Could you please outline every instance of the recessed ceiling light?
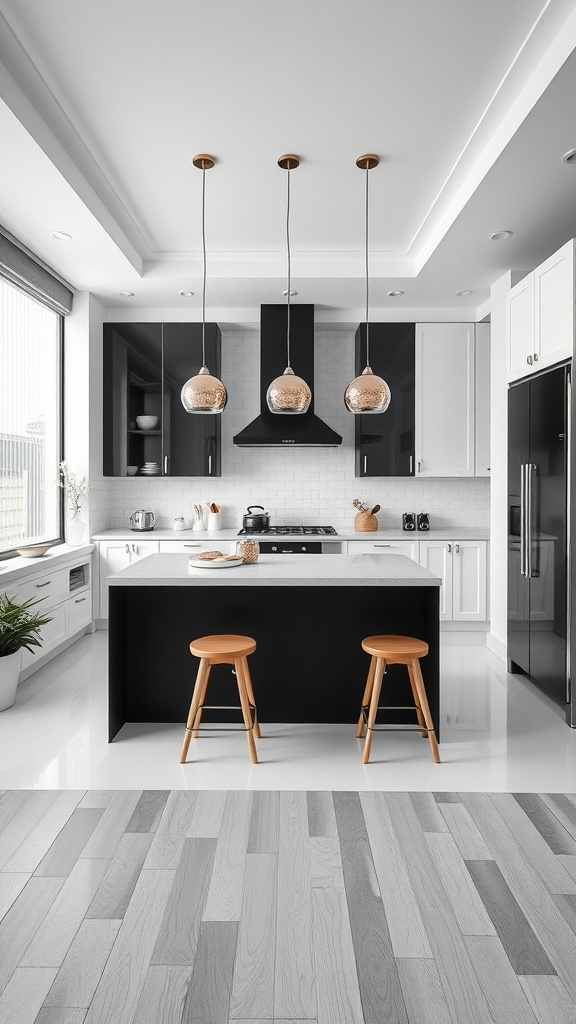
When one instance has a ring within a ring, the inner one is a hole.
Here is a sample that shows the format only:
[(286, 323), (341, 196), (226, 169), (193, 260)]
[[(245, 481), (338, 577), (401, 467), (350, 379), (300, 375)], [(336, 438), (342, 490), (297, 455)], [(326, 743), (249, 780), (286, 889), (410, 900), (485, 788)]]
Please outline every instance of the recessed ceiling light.
[(573, 148), (565, 153), (562, 157), (562, 161), (566, 163), (572, 164), (576, 164), (576, 148)]
[[(298, 291), (290, 289), (290, 296), (294, 296), (298, 295)], [(282, 292), (282, 293), (284, 297), (288, 297), (288, 291), (287, 289)]]
[(498, 241), (503, 240), (510, 238), (514, 233), (510, 230), (500, 230), (493, 233), (489, 236), (490, 240), (494, 241)]
[(389, 297), (394, 297), (403, 295), (405, 293), (401, 290), (392, 290), (387, 293)]
[(469, 295), (473, 293), (471, 289), (464, 289), (459, 291), (455, 294), (459, 297), (464, 297)]
[(125, 297), (133, 297), (135, 293), (129, 290), (122, 290), (119, 294)]
[(191, 297), (195, 294), (191, 291), (189, 290), (183, 290), (179, 291), (180, 296), (185, 297)]
[(72, 239), (72, 237), (69, 233), (62, 231), (52, 231), (51, 236), (56, 239), (59, 240), (67, 241)]

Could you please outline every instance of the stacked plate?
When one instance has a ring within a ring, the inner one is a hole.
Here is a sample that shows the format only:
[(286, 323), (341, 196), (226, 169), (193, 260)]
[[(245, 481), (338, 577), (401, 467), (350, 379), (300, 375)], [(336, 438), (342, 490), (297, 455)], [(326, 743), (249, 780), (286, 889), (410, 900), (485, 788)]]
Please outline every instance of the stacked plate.
[(161, 471), (160, 465), (156, 462), (146, 462), (140, 469), (141, 474), (146, 475), (160, 475)]

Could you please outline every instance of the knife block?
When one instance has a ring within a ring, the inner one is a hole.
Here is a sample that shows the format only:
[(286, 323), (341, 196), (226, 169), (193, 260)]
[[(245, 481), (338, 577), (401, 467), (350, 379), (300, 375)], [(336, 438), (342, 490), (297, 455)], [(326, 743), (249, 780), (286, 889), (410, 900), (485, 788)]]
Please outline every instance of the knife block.
[(354, 525), (355, 532), (372, 532), (378, 530), (378, 521), (376, 516), (367, 512), (360, 512), (355, 516)]

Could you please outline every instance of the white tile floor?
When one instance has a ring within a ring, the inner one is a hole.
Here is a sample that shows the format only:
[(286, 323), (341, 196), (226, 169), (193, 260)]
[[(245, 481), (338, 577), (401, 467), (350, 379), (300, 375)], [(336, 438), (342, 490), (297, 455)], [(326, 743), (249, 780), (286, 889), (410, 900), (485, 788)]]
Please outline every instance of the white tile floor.
[(526, 791), (576, 791), (576, 730), (569, 729), (553, 704), (540, 694), (524, 677), (508, 675), (502, 662), (482, 645), (464, 645), (446, 637), (442, 647), (442, 765), (432, 764), (427, 743), (408, 733), (379, 734), (374, 738), (371, 763), (363, 767), (353, 725), (273, 725), (263, 728), (264, 737), (258, 745), (260, 762), (256, 767), (249, 762), (243, 734), (211, 734), (191, 744), (190, 755), (199, 759), (182, 767), (178, 761), (183, 729), (180, 725), (126, 725), (115, 743), (107, 744), (106, 701), (107, 632), (98, 632), (83, 639), (19, 686), (16, 706), (0, 715), (0, 788), (296, 789)]

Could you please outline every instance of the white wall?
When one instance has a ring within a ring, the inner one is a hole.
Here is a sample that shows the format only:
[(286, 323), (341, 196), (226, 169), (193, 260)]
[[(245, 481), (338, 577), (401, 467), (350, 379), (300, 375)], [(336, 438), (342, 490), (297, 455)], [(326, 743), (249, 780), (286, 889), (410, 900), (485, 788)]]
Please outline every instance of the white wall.
[(508, 474), (507, 452), (508, 430), (507, 422), (506, 319), (506, 292), (524, 275), (508, 270), (491, 287), (491, 453), (490, 554), (490, 598), (491, 626), (487, 641), (488, 646), (502, 657), (506, 657), (507, 639), (507, 572), (508, 550)]
[[(211, 480), (204, 478), (130, 478), (97, 480), (91, 499), (93, 532), (106, 527), (128, 526), (130, 513), (139, 508), (152, 509), (160, 516), (160, 525), (170, 526), (175, 516), (193, 517), (193, 504), (211, 500), (223, 505), (225, 526), (240, 527), (242, 514), (248, 504), (263, 504), (272, 515), (274, 522), (332, 525), (339, 529), (352, 529), (355, 511), (351, 501), (356, 497), (383, 507), (378, 515), (380, 527), (401, 527), (401, 511), (429, 511), (433, 526), (462, 527), (474, 526), (489, 527), (489, 481), (483, 478), (437, 479), (382, 478), (362, 480), (354, 478), (354, 418), (344, 409), (343, 391), (354, 374), (354, 332), (346, 330), (321, 330), (316, 333), (315, 411), (344, 437), (339, 449), (235, 449), (231, 437), (259, 413), (259, 333), (255, 330), (222, 330), (222, 377), (230, 395), (222, 420), (222, 477)], [(101, 424), (93, 423), (94, 445), (101, 444)], [(95, 394), (96, 384), (93, 378), (90, 394)]]

